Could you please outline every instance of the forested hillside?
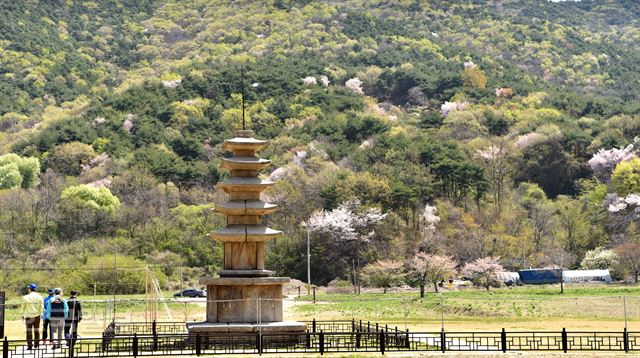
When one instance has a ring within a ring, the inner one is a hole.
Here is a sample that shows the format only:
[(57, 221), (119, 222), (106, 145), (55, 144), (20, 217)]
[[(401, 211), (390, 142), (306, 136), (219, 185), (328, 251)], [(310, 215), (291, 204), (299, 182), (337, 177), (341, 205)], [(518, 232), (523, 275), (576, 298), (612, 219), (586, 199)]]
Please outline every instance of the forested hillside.
[[(166, 287), (215, 272), (221, 263), (221, 246), (205, 236), (225, 219), (210, 210), (225, 198), (213, 186), (227, 174), (218, 168), (224, 139), (232, 137), (242, 118), (241, 93), (245, 91), (249, 127), (272, 144), (263, 154), (275, 164), (263, 174), (278, 183), (266, 195), (281, 206), (268, 223), (286, 233), (268, 248), (268, 266), (285, 275), (306, 279), (306, 228), (311, 229), (314, 281), (318, 284), (350, 277), (353, 258), (365, 265), (416, 267), (418, 261), (448, 255), (457, 267), (494, 255), (507, 270), (549, 265), (612, 269), (617, 279), (637, 278), (640, 256), (640, 96), (640, 4), (633, 0), (561, 2), (503, 0), (481, 1), (347, 1), (78, 0), (0, 2), (0, 167), (0, 268), (13, 274), (0, 277), (2, 286), (21, 288), (24, 280), (65, 281), (85, 289), (100, 281), (103, 293), (113, 289), (105, 272), (62, 269), (150, 265)], [(121, 292), (138, 290), (139, 276), (134, 270), (119, 275)], [(25, 268), (41, 268), (37, 276)]]

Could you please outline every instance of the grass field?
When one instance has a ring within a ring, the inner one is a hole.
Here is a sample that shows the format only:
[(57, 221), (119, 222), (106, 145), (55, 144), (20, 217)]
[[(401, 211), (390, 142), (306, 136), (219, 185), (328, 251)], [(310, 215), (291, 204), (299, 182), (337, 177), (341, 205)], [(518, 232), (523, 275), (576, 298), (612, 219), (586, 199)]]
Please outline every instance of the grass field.
[[(365, 293), (360, 295), (346, 294), (327, 294), (321, 291), (317, 295), (317, 303), (313, 304), (311, 296), (291, 297), (284, 302), (286, 319), (310, 320), (314, 318), (318, 320), (352, 319), (375, 322), (418, 331), (439, 331), (443, 322), (447, 331), (496, 331), (502, 328), (509, 330), (548, 330), (558, 331), (564, 328), (576, 330), (620, 331), (624, 328), (625, 318), (623, 297), (626, 297), (628, 330), (640, 331), (640, 288), (631, 286), (569, 286), (563, 295), (556, 286), (537, 286), (494, 289), (488, 292), (480, 289), (426, 294), (422, 300), (417, 292)], [(91, 302), (93, 297), (82, 297), (85, 317), (80, 327), (80, 336), (98, 336), (113, 318), (114, 307), (111, 302)], [(145, 321), (144, 295), (117, 296), (115, 308), (116, 321)], [(204, 320), (206, 302), (171, 301), (166, 305), (174, 321)], [(7, 318), (8, 337), (21, 340), (24, 333), (19, 311), (14, 305), (19, 303), (19, 298), (15, 297), (8, 301)], [(159, 305), (158, 320), (170, 320), (163, 305)], [(114, 296), (95, 296), (96, 300), (112, 300)]]
[(443, 321), (446, 330), (498, 330), (504, 328), (514, 330), (560, 330), (564, 328), (576, 330), (608, 330), (619, 331), (624, 328), (625, 320), (624, 300), (626, 300), (627, 327), (631, 330), (640, 330), (640, 288), (630, 286), (596, 286), (568, 287), (562, 295), (557, 286), (504, 288), (488, 291), (472, 289), (461, 291), (429, 293), (422, 300), (416, 292), (388, 293), (369, 293), (360, 295), (346, 294), (317, 294), (318, 304), (310, 304), (311, 296), (301, 296), (292, 309), (292, 315), (298, 319), (364, 319), (415, 330), (438, 331)]

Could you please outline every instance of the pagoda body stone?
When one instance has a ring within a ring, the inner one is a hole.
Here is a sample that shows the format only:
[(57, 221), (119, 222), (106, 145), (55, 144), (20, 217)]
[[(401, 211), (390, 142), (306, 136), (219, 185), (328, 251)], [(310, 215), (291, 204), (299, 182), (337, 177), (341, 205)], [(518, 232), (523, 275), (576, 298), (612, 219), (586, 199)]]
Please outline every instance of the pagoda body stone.
[(260, 199), (261, 193), (275, 183), (258, 178), (258, 172), (270, 165), (271, 161), (256, 157), (257, 152), (265, 148), (269, 142), (253, 138), (253, 132), (249, 130), (237, 131), (237, 137), (224, 141), (223, 148), (233, 153), (232, 157), (223, 159), (220, 166), (230, 171), (230, 177), (216, 186), (229, 195), (229, 201), (216, 206), (215, 210), (227, 216), (227, 226), (209, 234), (211, 238), (223, 243), (224, 250), (223, 269), (219, 271), (219, 277), (204, 278), (199, 281), (207, 287), (207, 301), (206, 322), (196, 322), (187, 324), (190, 333), (206, 332), (215, 333), (236, 333), (258, 332), (301, 333), (306, 331), (306, 327), (303, 323), (294, 321), (283, 321), (283, 285), (289, 282), (289, 277), (273, 277), (274, 272), (265, 269), (264, 252), (265, 242), (281, 236), (282, 232), (268, 227), (263, 222), (263, 216), (275, 212), (278, 205), (264, 202)]

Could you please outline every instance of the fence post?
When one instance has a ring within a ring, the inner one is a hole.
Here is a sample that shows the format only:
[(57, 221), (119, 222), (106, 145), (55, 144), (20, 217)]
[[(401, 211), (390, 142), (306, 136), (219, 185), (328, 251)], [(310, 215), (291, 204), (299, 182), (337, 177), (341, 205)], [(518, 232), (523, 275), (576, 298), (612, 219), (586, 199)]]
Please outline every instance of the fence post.
[(362, 337), (361, 331), (357, 331), (356, 334), (356, 340), (355, 345), (356, 349), (360, 349), (361, 345), (361, 335)]
[(362, 324), (362, 320), (359, 320), (359, 331), (361, 332), (363, 328)]
[(2, 352), (2, 357), (4, 358), (8, 358), (9, 356), (9, 345), (8, 338), (5, 336), (4, 338)]
[(312, 334), (307, 331), (306, 336), (306, 348), (309, 349), (310, 349), (311, 345)]
[(323, 330), (320, 330), (319, 337), (319, 346), (320, 354), (323, 355), (324, 353), (324, 335)]
[(313, 302), (315, 305), (316, 301), (316, 287), (313, 287)]
[(197, 334), (196, 332), (195, 346), (196, 356), (200, 356), (201, 354), (201, 337), (199, 331)]
[(315, 317), (312, 321), (312, 332), (315, 333), (316, 333), (316, 322)]
[(355, 326), (355, 319), (353, 318), (352, 317), (351, 332), (355, 332), (356, 331)]
[(138, 356), (138, 340), (137, 333), (134, 333), (133, 340), (133, 345), (132, 343), (133, 349), (133, 356), (136, 357)]
[(507, 339), (506, 332), (505, 328), (502, 328), (501, 333), (501, 340), (502, 352), (505, 353), (506, 353), (507, 349)]
[(444, 329), (442, 329), (441, 332), (440, 336), (441, 342), (441, 351), (444, 353), (446, 350), (446, 344), (445, 340), (446, 338)]
[(385, 329), (381, 330), (379, 334), (380, 338), (380, 350), (382, 355), (384, 355), (385, 351), (385, 330), (383, 330)]
[(152, 323), (152, 333), (153, 335), (157, 335), (157, 324), (156, 320), (153, 320)]
[(259, 355), (262, 355), (263, 351), (262, 336), (260, 332), (259, 331), (256, 335), (256, 347)]
[(407, 328), (406, 333), (405, 348), (408, 349), (412, 348), (410, 346), (410, 338), (409, 331)]
[(103, 352), (106, 351), (107, 347), (106, 346), (106, 333), (103, 332), (102, 337), (102, 350)]
[(367, 333), (370, 333), (370, 321), (367, 321)]
[(69, 349), (68, 353), (69, 353), (68, 357), (71, 358), (75, 357), (74, 356), (74, 352), (75, 340), (73, 334), (71, 334), (69, 342)]
[(562, 348), (564, 353), (566, 353), (568, 349), (568, 339), (567, 335), (566, 328), (563, 328), (562, 331)]
[(625, 326), (623, 333), (623, 347), (626, 354), (629, 350), (629, 340), (628, 331), (626, 327)]

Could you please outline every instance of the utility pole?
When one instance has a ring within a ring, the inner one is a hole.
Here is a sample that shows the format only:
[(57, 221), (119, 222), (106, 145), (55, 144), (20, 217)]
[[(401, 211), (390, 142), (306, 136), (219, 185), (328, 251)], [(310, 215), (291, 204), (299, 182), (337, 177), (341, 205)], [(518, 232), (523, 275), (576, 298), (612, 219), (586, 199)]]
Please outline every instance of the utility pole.
[(310, 260), (311, 257), (310, 252), (310, 229), (307, 224), (307, 288), (308, 294), (310, 293), (311, 283), (311, 279)]

